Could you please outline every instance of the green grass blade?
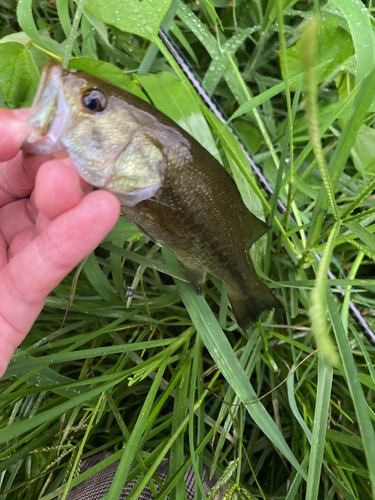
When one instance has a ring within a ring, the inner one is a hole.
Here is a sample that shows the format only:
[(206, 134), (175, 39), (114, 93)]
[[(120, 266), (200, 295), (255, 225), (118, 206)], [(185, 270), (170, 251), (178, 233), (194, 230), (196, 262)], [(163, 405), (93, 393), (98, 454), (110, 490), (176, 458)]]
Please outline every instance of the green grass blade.
[(371, 253), (372, 253), (373, 256), (375, 252), (375, 237), (369, 230), (364, 227), (358, 222), (354, 221), (355, 222), (346, 223), (345, 226), (349, 228), (352, 232), (354, 234), (359, 237)]
[(98, 263), (97, 259), (93, 251), (87, 258), (84, 264), (83, 268), (90, 282), (94, 288), (102, 298), (106, 301), (115, 303), (119, 302), (119, 298), (116, 294), (100, 267)]
[(371, 23), (371, 16), (367, 9), (361, 0), (353, 2), (349, 0), (333, 0), (333, 3), (342, 11), (349, 26), (353, 41), (355, 50), (356, 66), (356, 78), (357, 82), (361, 82), (375, 66), (375, 48), (373, 40), (373, 29)]
[(318, 498), (323, 457), (325, 443), (331, 392), (333, 375), (333, 369), (331, 363), (322, 356), (318, 356), (318, 382), (313, 431), (312, 435), (307, 484), (306, 500), (315, 500)]
[(140, 255), (136, 253), (116, 246), (110, 243), (102, 243), (102, 247), (114, 253), (126, 258), (139, 264), (143, 265), (161, 272), (176, 278), (180, 280), (187, 281), (186, 277), (182, 270), (171, 267), (165, 264), (152, 259), (147, 258)]
[(76, 40), (78, 28), (83, 14), (84, 5), (86, 0), (77, 0), (77, 8), (74, 16), (73, 23), (69, 35), (65, 48), (64, 58), (62, 64), (64, 68), (67, 68), (71, 54), (74, 43)]
[[(134, 351), (157, 347), (165, 346), (169, 345), (175, 341), (174, 339), (165, 339), (159, 340), (121, 345), (117, 345), (80, 350), (73, 352), (63, 352), (45, 356), (41, 358), (33, 358), (25, 360), (21, 359), (19, 361), (24, 367), (24, 369), (32, 369), (39, 366), (50, 365), (57, 363), (93, 358), (95, 357)], [(12, 376), (18, 368), (15, 366), (11, 366), (6, 373), (6, 376)]]
[(19, 24), (25, 33), (38, 45), (48, 51), (51, 51), (51, 47), (46, 43), (40, 34), (34, 20), (32, 9), (32, 0), (24, 0), (17, 3), (17, 19)]
[(27, 420), (14, 423), (1, 429), (0, 430), (0, 443), (6, 443), (15, 438), (27, 432), (44, 423), (59, 417), (68, 410), (73, 408), (84, 402), (88, 401), (97, 396), (106, 390), (121, 382), (125, 377), (118, 377), (115, 381), (112, 381), (97, 388), (91, 390), (82, 395), (72, 399), (49, 410), (43, 412)]
[(339, 311), (337, 307), (336, 301), (331, 291), (327, 289), (327, 304), (340, 355), (345, 372), (346, 382), (349, 388), (357, 417), (363, 445), (367, 461), (367, 465), (370, 478), (373, 495), (375, 498), (375, 435), (372, 422), (370, 418), (366, 401), (360, 382), (356, 365), (353, 357), (352, 350), (342, 323)]

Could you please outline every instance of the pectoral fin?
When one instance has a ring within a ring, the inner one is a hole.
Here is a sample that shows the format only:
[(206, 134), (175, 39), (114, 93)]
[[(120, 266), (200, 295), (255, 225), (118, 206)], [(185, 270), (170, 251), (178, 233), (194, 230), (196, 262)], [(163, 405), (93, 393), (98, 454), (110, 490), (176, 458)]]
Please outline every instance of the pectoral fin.
[(187, 277), (189, 280), (194, 286), (195, 287), (198, 294), (201, 296), (204, 283), (206, 276), (206, 272), (198, 269), (192, 268), (190, 268), (181, 263), (182, 266), (185, 272)]

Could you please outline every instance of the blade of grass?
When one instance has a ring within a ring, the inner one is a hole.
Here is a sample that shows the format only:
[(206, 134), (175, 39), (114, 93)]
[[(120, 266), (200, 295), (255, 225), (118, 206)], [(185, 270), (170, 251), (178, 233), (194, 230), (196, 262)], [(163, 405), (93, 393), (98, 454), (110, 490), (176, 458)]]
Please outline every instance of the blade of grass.
[(372, 422), (369, 415), (368, 408), (358, 375), (357, 368), (353, 357), (352, 350), (342, 323), (339, 311), (334, 297), (331, 291), (327, 288), (327, 304), (340, 355), (345, 372), (346, 380), (353, 402), (356, 414), (367, 461), (367, 465), (371, 483), (372, 493), (375, 498), (375, 436)]
[[(173, 435), (177, 431), (180, 424), (185, 419), (187, 412), (186, 402), (188, 397), (189, 385), (189, 380), (191, 369), (191, 355), (185, 350), (176, 369), (179, 370), (183, 365), (186, 355), (190, 358), (189, 363), (184, 365), (184, 372), (178, 385), (175, 392), (175, 399), (173, 407), (173, 421), (171, 431)], [(172, 477), (185, 462), (184, 453), (184, 436), (185, 432), (180, 432), (170, 449), (170, 464), (168, 472)], [(182, 477), (170, 495), (170, 500), (186, 500), (187, 498), (186, 485)], [(185, 343), (184, 348), (188, 347)]]
[[(194, 418), (195, 392), (197, 389), (197, 399), (201, 399), (203, 391), (200, 381), (202, 376), (203, 369), (202, 364), (202, 342), (199, 336), (197, 336), (194, 348), (193, 363), (190, 384), (189, 417), (189, 443), (190, 455), (195, 475), (196, 492), (194, 497), (198, 498), (198, 494), (203, 500), (207, 500), (201, 479), (203, 472), (203, 458), (202, 454), (195, 458), (194, 429), (195, 431)], [(205, 432), (204, 425), (204, 405), (202, 404), (197, 413), (198, 421), (197, 426), (197, 442), (201, 442), (203, 440)]]
[(34, 41), (36, 45), (50, 53), (54, 51), (49, 44), (47, 44), (40, 34), (38, 29), (35, 23), (32, 10), (32, 0), (24, 0), (17, 3), (17, 19), (19, 24), (24, 32)]
[(96, 257), (93, 251), (87, 258), (84, 264), (83, 269), (90, 282), (94, 288), (103, 299), (108, 302), (123, 304), (119, 299), (99, 265)]
[(70, 59), (73, 46), (76, 40), (78, 28), (83, 14), (83, 11), (86, 0), (77, 0), (77, 8), (74, 16), (73, 23), (69, 35), (65, 48), (64, 58), (62, 64), (63, 68), (67, 68)]
[[(72, 29), (70, 19), (69, 8), (69, 4), (68, 0), (56, 0), (56, 6), (60, 22), (66, 37), (69, 38)], [(79, 46), (78, 45), (77, 40), (74, 40), (73, 45), (74, 53), (77, 58), (80, 54)]]
[(375, 63), (375, 48), (373, 40), (373, 29), (371, 23), (371, 17), (369, 12), (361, 0), (354, 2), (347, 0), (333, 0), (333, 3), (342, 11), (349, 26), (353, 41), (355, 50), (356, 68), (356, 81), (360, 82), (373, 70)]
[(321, 472), (323, 461), (323, 456), (326, 439), (326, 434), (331, 391), (332, 387), (333, 371), (331, 363), (323, 356), (318, 356), (318, 382), (317, 393), (314, 417), (314, 423), (311, 442), (311, 448), (309, 462), (306, 497), (306, 500), (315, 500), (318, 498)]
[[(37, 358), (33, 358), (25, 360), (20, 360), (24, 367), (24, 369), (32, 369), (38, 366), (45, 366), (63, 362), (69, 362), (82, 359), (86, 359), (108, 355), (134, 351), (170, 345), (177, 340), (173, 339), (156, 340), (131, 344), (117, 345), (80, 350), (73, 352), (64, 352), (43, 356), (41, 359)], [(12, 376), (16, 368), (15, 366), (9, 368), (5, 375)]]
[(125, 249), (116, 246), (110, 243), (102, 243), (101, 246), (107, 250), (126, 258), (139, 264), (144, 265), (152, 269), (154, 269), (168, 275), (176, 278), (180, 280), (187, 281), (186, 277), (182, 271), (178, 269), (173, 269), (165, 264), (151, 259), (146, 258), (140, 255)]
[(110, 388), (124, 380), (125, 376), (119, 376), (117, 380), (111, 382), (91, 390), (82, 395), (72, 399), (49, 410), (47, 410), (25, 421), (20, 421), (0, 429), (0, 443), (6, 443), (15, 438), (27, 432), (44, 423), (52, 420), (60, 416), (67, 411), (72, 408), (99, 395), (104, 391)]

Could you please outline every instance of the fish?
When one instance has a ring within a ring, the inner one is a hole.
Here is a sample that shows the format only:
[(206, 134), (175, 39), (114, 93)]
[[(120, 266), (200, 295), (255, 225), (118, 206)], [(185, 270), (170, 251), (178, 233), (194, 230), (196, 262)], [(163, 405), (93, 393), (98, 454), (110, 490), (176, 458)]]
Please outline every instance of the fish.
[(269, 227), (246, 208), (234, 180), (220, 163), (195, 139), (167, 116), (144, 100), (102, 79), (80, 70), (66, 69), (52, 59), (45, 64), (28, 120), (31, 131), (23, 146), (23, 150), (32, 154), (51, 154), (57, 156), (65, 152), (69, 154), (78, 173), (85, 181), (100, 189), (108, 190), (120, 200), (122, 213), (143, 233), (160, 246), (165, 246), (175, 255), (199, 295), (201, 292), (208, 272), (225, 283), (229, 300), (238, 325), (245, 330), (259, 319), (263, 311), (280, 307), (280, 303), (268, 286), (262, 282), (256, 272), (249, 253), (251, 246), (266, 233)]

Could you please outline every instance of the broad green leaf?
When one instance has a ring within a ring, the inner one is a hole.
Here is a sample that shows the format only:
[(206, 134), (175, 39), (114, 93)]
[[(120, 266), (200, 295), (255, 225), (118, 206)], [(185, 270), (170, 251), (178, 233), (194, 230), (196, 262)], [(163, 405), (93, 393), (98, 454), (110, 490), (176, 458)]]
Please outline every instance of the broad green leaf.
[(95, 29), (99, 34), (103, 41), (109, 46), (110, 46), (108, 35), (107, 28), (104, 22), (92, 15), (84, 9), (83, 14), (84, 16)]
[[(97, 47), (95, 37), (95, 31), (92, 27), (90, 23), (84, 15), (81, 20), (81, 29), (83, 41), (82, 44), (82, 55), (88, 57), (96, 59), (97, 57)], [(73, 46), (73, 50), (75, 53), (74, 46)], [(69, 63), (68, 66), (69, 68)]]
[(26, 33), (22, 32), (16, 32), (18, 33), (13, 33), (4, 37), (0, 39), (0, 43), (17, 42), (25, 45), (31, 42), (30, 38)]
[(161, 23), (171, 4), (171, 0), (154, 0), (150, 2), (146, 0), (141, 1), (137, 0), (128, 0), (125, 2), (121, 0), (106, 0), (104, 3), (103, 0), (87, 0), (85, 4), (85, 9), (94, 16), (100, 19), (106, 23), (114, 26), (124, 31), (139, 35), (151, 41), (157, 37)]
[[(316, 78), (318, 83), (322, 81), (339, 65), (348, 59), (349, 56), (353, 54), (353, 44), (350, 36), (346, 31), (339, 27), (336, 19), (329, 18), (324, 21), (320, 22), (317, 37), (317, 49), (315, 62), (316, 70)], [(304, 56), (301, 50), (301, 41), (298, 41), (297, 44), (291, 47), (286, 50), (286, 58), (288, 66), (289, 79), (295, 77), (301, 73), (301, 60)]]
[(209, 27), (205, 24), (200, 22), (200, 20), (195, 14), (189, 7), (189, 6), (180, 1), (179, 4), (178, 16), (184, 23), (197, 37), (208, 52), (212, 59), (217, 59), (221, 56), (220, 51), (216, 41), (214, 37), (210, 32)]
[(72, 68), (88, 72), (132, 93), (145, 100), (148, 100), (144, 94), (135, 83), (128, 75), (112, 64), (87, 57), (71, 58), (69, 64), (69, 68)]
[(16, 42), (0, 43), (0, 92), (5, 102), (5, 106), (11, 108), (16, 108), (27, 107), (31, 105), (34, 96), (39, 82), (39, 73), (34, 61), (26, 47), (20, 43)]

